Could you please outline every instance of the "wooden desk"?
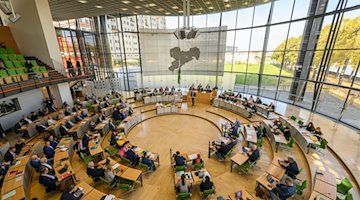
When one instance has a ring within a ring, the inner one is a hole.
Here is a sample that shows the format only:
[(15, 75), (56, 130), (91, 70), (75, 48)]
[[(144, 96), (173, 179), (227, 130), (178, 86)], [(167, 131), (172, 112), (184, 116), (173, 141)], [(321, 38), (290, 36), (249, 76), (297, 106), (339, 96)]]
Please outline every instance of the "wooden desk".
[[(246, 199), (244, 200), (248, 199), (251, 200), (255, 200), (256, 198), (246, 190), (240, 190), (238, 191), (242, 191), (242, 199)], [(228, 194), (228, 196), (230, 199), (231, 200), (237, 200), (235, 197), (235, 191), (234, 193)]]
[(7, 181), (3, 183), (3, 185), (1, 189), (1, 193), (4, 194), (5, 194), (18, 187), (23, 187), (23, 181), (24, 183), (23, 176), (18, 176), (18, 177)]
[(322, 171), (317, 171), (323, 174), (322, 175), (317, 173), (316, 174), (316, 181), (319, 180), (334, 186), (338, 185), (337, 184), (337, 183), (335, 175), (327, 171), (324, 171), (320, 170)]
[[(272, 184), (268, 182), (267, 177), (268, 173), (264, 172), (266, 173), (264, 173), (259, 177), (256, 179), (256, 184), (259, 185), (263, 186), (263, 187), (269, 191), (273, 190), (272, 189), (276, 187), (276, 185), (272, 185)], [(278, 183), (281, 181), (277, 180), (274, 176), (273, 179), (275, 179), (277, 182)]]
[(318, 180), (315, 181), (314, 190), (323, 195), (331, 199), (333, 199), (335, 200), (336, 198), (337, 191), (336, 186), (331, 185), (318, 179)]
[(84, 195), (83, 198), (93, 190), (94, 188), (85, 182), (83, 181), (79, 181), (81, 182), (77, 184), (78, 189), (79, 188), (80, 188), (84, 189), (82, 190)]
[(208, 174), (210, 176), (209, 172), (205, 169), (200, 169), (202, 170), (192, 171), (191, 172), (193, 180), (193, 183), (198, 183), (202, 182), (204, 177), (200, 177), (195, 174), (198, 172), (203, 172), (204, 174), (204, 176)]
[(331, 199), (315, 191), (312, 191), (311, 195), (309, 199), (310, 200), (320, 200), (320, 198), (323, 200), (331, 200)]
[(231, 157), (230, 171), (232, 172), (233, 167), (234, 163), (240, 166), (244, 164), (249, 158), (246, 154), (240, 153), (236, 153), (235, 155)]
[(279, 164), (279, 160), (280, 161), (284, 160), (277, 156), (274, 156), (274, 159), (272, 160), (272, 164), (280, 168), (281, 167), (283, 167)]
[(10, 168), (8, 171), (6, 175), (5, 174), (4, 182), (8, 181), (9, 180), (13, 179), (20, 176), (23, 176), (25, 171), (26, 165), (24, 165), (22, 166), (16, 167), (10, 170)]
[[(209, 92), (201, 92), (195, 91), (196, 94), (195, 99), (195, 103), (210, 104), (212, 96), (212, 92), (208, 93)], [(187, 102), (191, 103), (192, 101), (191, 97), (191, 93), (189, 90), (187, 93)]]
[[(54, 163), (64, 160), (65, 160), (69, 159), (68, 150), (64, 151), (60, 151), (60, 149), (56, 149), (55, 152), (54, 159)], [(67, 147), (70, 148), (72, 147)]]
[(274, 177), (279, 180), (281, 180), (282, 179), (284, 175), (286, 170), (284, 168), (276, 166), (277, 165), (271, 164), (270, 165), (266, 171), (266, 172)]
[(102, 159), (103, 157), (103, 150), (101, 146), (101, 142), (99, 137), (98, 141), (99, 140), (98, 144), (96, 144), (94, 139), (90, 140), (89, 143), (89, 151), (91, 156), (95, 156), (100, 155)]
[(26, 147), (23, 147), (21, 151), (18, 155), (20, 156), (24, 156), (31, 150), (34, 145), (34, 143), (29, 143), (24, 146)]
[(110, 165), (111, 164), (113, 168), (115, 164), (118, 164), (118, 168), (117, 166), (118, 172), (117, 171), (116, 176), (121, 177), (121, 176), (129, 167), (126, 166), (118, 163), (109, 157), (108, 158), (104, 159), (99, 162), (98, 161), (98, 165), (99, 165), (103, 166), (106, 162), (107, 159), (111, 160), (110, 161)]
[(29, 160), (29, 156), (24, 156), (17, 158), (15, 163), (16, 164), (11, 166), (10, 165), (9, 170), (11, 170), (18, 167), (22, 166), (26, 166), (26, 165)]
[(102, 197), (106, 195), (106, 194), (98, 190), (94, 189), (90, 191), (87, 195), (82, 198), (84, 200), (100, 200)]
[(257, 134), (255, 129), (252, 124), (247, 124), (242, 127), (244, 127), (243, 129), (243, 133), (245, 137), (245, 139), (248, 143), (250, 142), (254, 144), (256, 144), (258, 139), (257, 136)]
[(197, 155), (200, 155), (201, 158), (201, 153), (200, 152), (196, 152), (196, 153), (185, 154), (185, 157), (187, 162), (192, 161), (196, 159), (197, 159)]
[[(5, 194), (2, 194), (2, 200), (16, 200), (25, 199), (25, 192), (23, 187), (18, 187), (14, 189)], [(6, 196), (11, 192), (12, 192), (15, 191), (15, 194), (12, 195), (7, 197), (6, 199), (5, 195)]]
[(174, 175), (174, 181), (176, 185), (180, 180), (182, 175), (183, 174), (185, 173), (186, 175), (186, 179), (185, 177), (186, 183), (187, 181), (190, 185), (191, 184), (195, 181), (194, 180), (192, 176), (191, 172), (190, 172), (178, 171), (180, 172), (175, 172)]
[(128, 180), (136, 182), (139, 178), (140, 180), (141, 186), (143, 186), (142, 175), (142, 171), (137, 169), (131, 168), (129, 168), (125, 170), (124, 173), (121, 174), (120, 177)]
[[(71, 166), (69, 160), (65, 160), (67, 161), (62, 161), (60, 166), (54, 167), (55, 174), (55, 175), (60, 183), (61, 182), (68, 180), (70, 178), (72, 178), (74, 184), (75, 182), (76, 184), (76, 179), (74, 175), (74, 171)], [(61, 174), (58, 171), (62, 169), (63, 168), (66, 163), (68, 166), (68, 167), (67, 171)], [(63, 177), (66, 173), (70, 173), (70, 176), (64, 177)], [(59, 163), (54, 163), (54, 166), (55, 166)]]

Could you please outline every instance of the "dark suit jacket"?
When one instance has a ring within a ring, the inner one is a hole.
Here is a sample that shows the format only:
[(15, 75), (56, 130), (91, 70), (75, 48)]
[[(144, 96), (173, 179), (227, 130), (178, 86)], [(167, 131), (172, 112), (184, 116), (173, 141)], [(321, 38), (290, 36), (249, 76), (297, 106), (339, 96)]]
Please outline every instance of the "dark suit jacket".
[(64, 191), (61, 196), (60, 200), (78, 200), (82, 197), (81, 196), (79, 197), (75, 197), (72, 193), (71, 194), (69, 190), (65, 191)]
[(248, 153), (249, 159), (250, 162), (254, 162), (259, 158), (260, 154), (259, 149), (256, 149), (250, 156)]
[(115, 120), (121, 120), (120, 112), (118, 111), (114, 111), (112, 115), (112, 116), (114, 119)]
[(44, 128), (44, 127), (40, 125), (41, 126), (37, 125), (36, 124), (36, 128), (35, 126), (36, 130), (40, 133), (43, 133), (44, 132), (46, 128)]
[(135, 164), (137, 162), (138, 158), (138, 157), (133, 150), (131, 150), (131, 149), (127, 151), (126, 154), (126, 158), (130, 160), (131, 162), (131, 164)]
[(60, 126), (60, 130), (59, 128), (60, 132), (60, 134), (63, 136), (68, 134), (68, 131), (62, 126), (64, 125)]
[(9, 150), (5, 153), (4, 157), (4, 161), (7, 162), (11, 161), (9, 162), (11, 162), (15, 160), (15, 157), (11, 154)]
[(56, 147), (58, 144), (58, 142), (54, 140), (52, 141), (50, 141), (50, 145), (54, 148), (56, 148)]
[(90, 138), (85, 134), (82, 139), (83, 146), (86, 148), (88, 148), (89, 144)]
[(115, 125), (113, 123), (109, 123), (109, 129), (112, 131), (116, 129)]
[(40, 164), (40, 160), (31, 160), (30, 163), (33, 168), (37, 171), (39, 170)]
[(49, 159), (54, 157), (55, 151), (53, 148), (46, 146), (43, 148), (43, 151), (47, 159)]
[(105, 170), (104, 169), (100, 169), (94, 168), (96, 169), (87, 168), (87, 174), (93, 178), (95, 182), (96, 181), (100, 180), (99, 179), (99, 177), (105, 176), (104, 175)]
[(49, 192), (57, 189), (57, 187), (55, 183), (56, 183), (56, 179), (53, 179), (46, 176), (40, 175), (39, 179), (39, 183), (45, 186), (46, 187), (46, 191)]
[(209, 190), (207, 189), (212, 189), (214, 185), (213, 182), (210, 181), (209, 183), (201, 182), (200, 187), (200, 191)]

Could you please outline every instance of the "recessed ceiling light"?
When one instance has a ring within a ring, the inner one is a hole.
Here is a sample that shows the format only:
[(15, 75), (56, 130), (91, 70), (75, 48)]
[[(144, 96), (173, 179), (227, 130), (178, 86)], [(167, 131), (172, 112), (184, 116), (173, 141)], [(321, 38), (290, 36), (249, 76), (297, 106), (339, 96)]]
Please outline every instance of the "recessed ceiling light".
[(177, 6), (173, 6), (172, 9), (178, 9), (178, 7)]
[(160, 11), (163, 11), (165, 9), (162, 8), (160, 8), (156, 10)]
[(125, 11), (129, 9), (126, 8), (121, 8), (121, 10)]
[(157, 5), (153, 3), (149, 3), (151, 4), (147, 4), (151, 7), (153, 7)]
[(203, 10), (202, 6), (200, 9), (199, 7), (199, 10)]
[(103, 8), (103, 6), (99, 5), (95, 5), (95, 7), (99, 9)]
[(177, 12), (182, 13), (184, 12), (181, 10)]
[(149, 13), (150, 11), (149, 10), (145, 10), (145, 13)]
[(207, 8), (211, 9), (215, 9), (214, 8), (213, 6), (211, 6)]
[(193, 10), (193, 11), (197, 11), (200, 10), (196, 8), (194, 9)]
[(126, 0), (125, 1), (121, 1), (123, 2), (121, 3), (128, 4), (131, 2)]
[(230, 4), (226, 4), (225, 7), (229, 7), (228, 8), (232, 6)]
[(206, 4), (208, 4), (208, 5), (212, 3), (209, 1), (207, 1)]
[(78, 0), (78, 2), (83, 3), (88, 3), (88, 1), (86, 0)]
[(224, 0), (224, 2), (229, 2), (229, 0)]
[(134, 8), (139, 9), (143, 7), (140, 6), (134, 6)]
[(137, 12), (133, 12), (133, 14), (137, 15), (138, 13)]
[(170, 15), (172, 13), (168, 12), (165, 12), (166, 15)]
[(247, 2), (243, 3), (246, 5), (249, 3)]

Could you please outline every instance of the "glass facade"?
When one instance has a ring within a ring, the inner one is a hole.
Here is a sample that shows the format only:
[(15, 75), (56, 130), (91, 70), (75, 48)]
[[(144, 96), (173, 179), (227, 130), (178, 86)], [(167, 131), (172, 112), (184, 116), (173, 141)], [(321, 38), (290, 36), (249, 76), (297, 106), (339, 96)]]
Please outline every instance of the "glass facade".
[[(173, 33), (175, 29), (183, 27), (183, 16), (122, 16), (118, 14), (88, 18), (87, 25), (81, 25), (84, 19), (69, 20), (65, 22), (54, 22), (58, 32), (60, 46), (63, 56), (82, 60), (97, 66), (97, 78), (112, 77), (120, 78), (123, 83), (123, 91), (141, 87), (173, 86), (184, 88), (192, 84), (216, 85), (221, 89), (231, 89), (235, 91), (281, 101), (320, 113), (360, 129), (360, 122), (355, 118), (360, 111), (360, 74), (359, 70), (360, 54), (360, 1), (326, 0), (279, 0), (266, 3), (258, 6), (214, 14), (196, 15), (190, 17), (190, 25), (200, 29), (201, 35), (195, 39), (177, 40)], [(172, 71), (168, 69), (176, 60), (171, 53), (176, 46), (185, 55), (190, 57), (181, 68), (180, 77), (178, 69)], [(86, 47), (83, 53), (79, 33), (87, 34)], [(199, 49), (199, 56), (190, 54), (190, 49), (195, 47)], [(90, 29), (81, 28), (88, 25)]]

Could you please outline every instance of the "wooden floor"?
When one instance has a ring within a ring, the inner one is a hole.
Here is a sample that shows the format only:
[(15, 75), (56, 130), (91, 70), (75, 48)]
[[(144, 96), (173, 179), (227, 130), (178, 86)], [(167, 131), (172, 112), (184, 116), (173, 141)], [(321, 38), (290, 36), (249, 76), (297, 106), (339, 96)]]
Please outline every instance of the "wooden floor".
[[(178, 150), (185, 153), (199, 152), (202, 154), (206, 167), (210, 173), (216, 188), (217, 194), (227, 196), (227, 194), (237, 191), (241, 188), (245, 189), (254, 195), (255, 181), (267, 168), (273, 159), (274, 154), (268, 140), (265, 140), (262, 150), (262, 155), (261, 159), (248, 175), (239, 175), (236, 171), (230, 172), (230, 163), (228, 160), (224, 162), (219, 162), (214, 157), (207, 159), (207, 153), (208, 141), (216, 138), (220, 136), (219, 129), (222, 123), (228, 120), (233, 121), (238, 118), (242, 123), (250, 123), (248, 120), (228, 111), (199, 104), (194, 107), (181, 104), (180, 115), (172, 115), (156, 116), (155, 111), (151, 108), (155, 105), (142, 107), (146, 112), (142, 114), (144, 121), (140, 124), (134, 127), (129, 134), (128, 138), (132, 143), (141, 147), (160, 154), (160, 162), (161, 166), (153, 173), (144, 175), (144, 186), (136, 185), (135, 191), (125, 195), (122, 191), (108, 189), (104, 184), (98, 183), (95, 184), (86, 174), (86, 165), (75, 154), (72, 160), (72, 166), (78, 179), (88, 183), (97, 189), (107, 193), (111, 193), (123, 199), (145, 200), (162, 200), (175, 199), (174, 182), (174, 173), (170, 165), (170, 156), (169, 152), (170, 148), (174, 151)], [(332, 172), (340, 178), (349, 176), (340, 163), (329, 151), (325, 151), (321, 156), (316, 153), (308, 155), (304, 155), (297, 145), (290, 151), (280, 150), (276, 155), (282, 157), (293, 155), (300, 166), (304, 169), (299, 178), (303, 180), (307, 180), (311, 183), (313, 179), (314, 173), (317, 168), (323, 168)], [(31, 198), (36, 197), (39, 199), (59, 199), (60, 192), (55, 192), (48, 194), (44, 194), (44, 188), (38, 182), (38, 175), (34, 174), (30, 187), (31, 191)], [(193, 185), (193, 199), (201, 199), (199, 195), (199, 185)], [(303, 197), (297, 199), (308, 199), (311, 191), (310, 186), (305, 191)], [(243, 144), (241, 137), (237, 148), (240, 150)], [(360, 199), (358, 194), (355, 189), (355, 199)], [(109, 145), (105, 137), (103, 146)], [(253, 118), (252, 121), (261, 120), (261, 117)], [(309, 169), (306, 159), (309, 161), (310, 167)], [(190, 117), (188, 114), (195, 115)]]

